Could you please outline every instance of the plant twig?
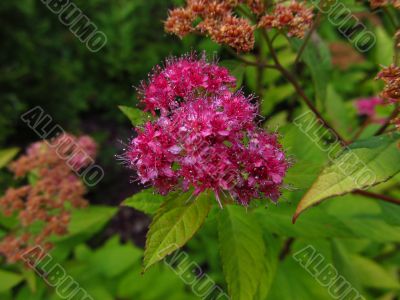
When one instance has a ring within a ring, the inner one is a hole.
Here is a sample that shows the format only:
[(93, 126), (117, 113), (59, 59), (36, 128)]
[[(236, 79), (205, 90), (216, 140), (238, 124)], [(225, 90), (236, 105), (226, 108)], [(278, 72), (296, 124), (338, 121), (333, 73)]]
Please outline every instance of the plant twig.
[(375, 136), (379, 135), (385, 132), (385, 130), (389, 127), (391, 123), (400, 113), (400, 107), (398, 103), (397, 102), (395, 108), (392, 112), (391, 115), (387, 118), (385, 122), (379, 129), (375, 134)]
[(266, 41), (272, 58), (275, 64), (276, 69), (280, 71), (285, 78), (293, 85), (296, 91), (301, 97), (304, 101), (308, 107), (317, 117), (327, 129), (331, 130), (337, 137), (340, 141), (342, 145), (346, 145), (346, 142), (344, 138), (326, 121), (322, 115), (307, 96), (294, 76), (280, 64), (279, 60), (276, 54), (271, 41), (269, 37), (266, 32), (262, 29), (262, 34)]
[(386, 195), (370, 192), (362, 190), (357, 190), (352, 193), (354, 194), (361, 195), (367, 197), (377, 199), (394, 204), (399, 205), (400, 205), (400, 199), (397, 199)]
[(321, 11), (319, 11), (314, 22), (312, 26), (305, 37), (301, 47), (298, 52), (294, 63), (296, 65), (298, 64), (305, 49), (313, 33), (316, 29), (320, 22), (322, 15)]
[(275, 65), (264, 63), (266, 62), (253, 61), (249, 60), (242, 56), (241, 56), (232, 49), (228, 47), (226, 47), (226, 50), (234, 56), (235, 56), (235, 58), (247, 65), (258, 67), (267, 68), (276, 68)]
[(350, 143), (351, 143), (357, 140), (361, 135), (367, 127), (367, 126), (371, 124), (371, 119), (372, 118), (368, 117), (359, 128), (354, 135)]
[(279, 256), (279, 260), (283, 261), (290, 252), (291, 248), (291, 247), (295, 239), (292, 237), (286, 240), (284, 245), (281, 251)]

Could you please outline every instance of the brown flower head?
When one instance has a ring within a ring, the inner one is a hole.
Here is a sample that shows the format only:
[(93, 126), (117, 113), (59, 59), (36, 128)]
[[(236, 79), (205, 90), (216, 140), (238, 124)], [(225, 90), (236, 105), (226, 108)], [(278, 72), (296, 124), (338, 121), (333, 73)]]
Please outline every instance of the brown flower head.
[(370, 3), (371, 7), (374, 9), (380, 7), (386, 6), (389, 5), (393, 5), (395, 8), (400, 9), (400, 0), (371, 0)]
[(306, 7), (304, 2), (291, 1), (288, 5), (286, 4), (277, 4), (274, 8), (270, 14), (263, 16), (257, 26), (264, 28), (269, 29), (273, 28), (287, 30), (289, 36), (294, 36), (300, 38), (304, 37), (305, 33), (310, 27), (312, 23), (313, 17), (312, 9)]
[(244, 19), (239, 18), (229, 15), (221, 20), (223, 21), (218, 21), (214, 19), (207, 19), (202, 22), (198, 24), (197, 28), (201, 32), (206, 34), (210, 36), (212, 40), (213, 40), (220, 44), (226, 44), (231, 46), (233, 48), (245, 52), (251, 51), (253, 49), (255, 40), (253, 32), (253, 27)]
[[(185, 8), (178, 8), (170, 11), (169, 16), (165, 24), (165, 30), (182, 38), (191, 32), (195, 32), (206, 35), (216, 42), (222, 44), (226, 44), (238, 51), (247, 52), (254, 48), (254, 27), (247, 19), (236, 17), (233, 11), (236, 6), (242, 3), (247, 4), (252, 12), (258, 15), (264, 11), (263, 1), (259, 0), (188, 0)], [(194, 24), (196, 20), (199, 20), (198, 24)]]
[[(0, 243), (0, 253), (6, 256), (8, 262), (12, 263), (20, 260), (23, 253), (34, 246), (39, 245), (48, 250), (53, 246), (47, 241), (50, 236), (66, 234), (70, 218), (71, 208), (80, 208), (86, 206), (87, 202), (83, 197), (86, 191), (85, 187), (81, 181), (74, 172), (88, 165), (96, 152), (96, 145), (90, 137), (86, 136), (78, 138), (71, 135), (62, 135), (51, 143), (43, 142), (38, 142), (31, 145), (24, 155), (10, 165), (10, 169), (18, 177), (28, 176), (30, 183), (18, 188), (9, 188), (0, 199), (0, 210), (4, 216), (16, 216), (19, 223)], [(29, 229), (34, 224), (42, 224), (40, 232), (32, 234)]]
[(392, 65), (388, 67), (385, 67), (378, 73), (377, 78), (382, 80), (385, 82), (385, 86), (381, 94), (381, 97), (385, 99), (387, 102), (391, 103), (400, 101), (400, 67), (393, 65)]

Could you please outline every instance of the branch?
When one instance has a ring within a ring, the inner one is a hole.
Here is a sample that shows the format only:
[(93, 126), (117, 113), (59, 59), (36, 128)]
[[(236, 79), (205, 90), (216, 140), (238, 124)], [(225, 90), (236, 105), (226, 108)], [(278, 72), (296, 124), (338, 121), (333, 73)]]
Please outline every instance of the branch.
[(310, 110), (313, 112), (326, 128), (333, 132), (339, 139), (342, 145), (346, 145), (346, 142), (344, 138), (328, 123), (317, 109), (312, 102), (307, 96), (294, 76), (280, 64), (279, 60), (276, 54), (271, 41), (269, 37), (263, 29), (261, 32), (267, 43), (272, 58), (275, 63), (276, 69), (280, 71), (285, 78), (293, 85), (296, 91), (301, 97), (304, 101)]
[(313, 33), (319, 24), (321, 19), (322, 14), (321, 11), (319, 11), (314, 22), (312, 26), (308, 32), (298, 53), (295, 60), (294, 64), (296, 65), (298, 64), (305, 49)]
[(280, 261), (284, 260), (289, 253), (290, 253), (291, 247), (295, 239), (292, 237), (286, 240), (284, 245), (280, 253), (279, 258)]
[(382, 126), (375, 134), (375, 136), (379, 135), (385, 132), (385, 130), (389, 127), (391, 123), (400, 113), (400, 107), (398, 103), (396, 103), (396, 107), (395, 108), (391, 114), (386, 120), (384, 124)]
[(388, 196), (381, 194), (370, 192), (361, 190), (357, 190), (352, 193), (354, 194), (361, 195), (367, 197), (380, 200), (394, 204), (399, 205), (400, 205), (400, 199), (398, 199)]
[(357, 140), (368, 126), (369, 125), (371, 124), (371, 119), (372, 118), (368, 117), (359, 128), (354, 135), (350, 143), (352, 143)]
[(249, 60), (244, 57), (237, 54), (234, 50), (229, 47), (226, 47), (226, 50), (230, 53), (235, 56), (235, 58), (247, 65), (258, 67), (267, 68), (272, 68), (276, 69), (276, 66), (274, 65), (268, 64), (264, 62), (260, 62), (256, 61), (256, 62)]

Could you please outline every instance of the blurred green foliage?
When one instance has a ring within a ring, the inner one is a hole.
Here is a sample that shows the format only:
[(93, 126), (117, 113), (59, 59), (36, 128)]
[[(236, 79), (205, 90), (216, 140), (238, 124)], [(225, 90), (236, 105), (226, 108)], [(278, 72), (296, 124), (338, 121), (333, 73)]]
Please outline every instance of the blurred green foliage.
[(39, 105), (65, 128), (74, 131), (78, 130), (80, 122), (85, 122), (87, 118), (96, 118), (101, 122), (116, 122), (124, 120), (117, 109), (117, 105), (124, 104), (135, 105), (133, 85), (137, 86), (149, 70), (167, 56), (185, 51), (185, 46), (176, 38), (163, 34), (163, 24), (168, 8), (172, 5), (170, 1), (144, 0), (131, 1), (127, 0), (110, 1), (106, 0), (73, 1), (106, 36), (109, 42), (97, 53), (90, 52), (59, 20), (57, 15), (52, 13), (42, 2), (33, 0), (1, 1), (0, 6), (0, 38), (3, 47), (0, 56), (0, 102), (2, 106), (0, 113), (0, 144), (16, 131), (18, 116), (24, 111), (34, 106)]

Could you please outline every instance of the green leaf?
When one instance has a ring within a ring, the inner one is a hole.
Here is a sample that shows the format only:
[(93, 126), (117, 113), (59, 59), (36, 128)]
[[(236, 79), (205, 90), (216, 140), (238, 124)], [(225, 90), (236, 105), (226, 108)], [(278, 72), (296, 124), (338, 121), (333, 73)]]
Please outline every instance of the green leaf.
[(350, 138), (351, 129), (355, 127), (355, 124), (353, 120), (355, 120), (355, 110), (353, 110), (354, 114), (351, 116), (351, 111), (345, 104), (342, 98), (337, 92), (332, 85), (328, 85), (326, 99), (325, 104), (328, 116), (328, 120), (332, 126), (338, 130), (338, 131), (345, 139)]
[(102, 227), (116, 214), (117, 208), (113, 207), (103, 206), (98, 206), (92, 205), (85, 209), (77, 210), (73, 212), (71, 222), (69, 226), (69, 234), (75, 234), (83, 232), (91, 232), (99, 230)]
[(26, 269), (27, 268), (22, 268), (21, 270), (21, 274), (22, 274), (28, 286), (32, 292), (36, 292), (37, 288), (37, 277), (36, 273), (32, 270)]
[[(348, 233), (358, 238), (362, 238), (382, 243), (387, 242), (396, 242), (400, 241), (400, 224), (392, 224), (390, 216), (387, 216), (386, 211), (382, 211), (380, 201), (362, 196), (353, 194), (349, 194), (347, 195), (333, 198), (328, 202), (307, 212), (298, 222), (295, 227), (302, 222), (308, 219), (310, 215), (315, 214), (322, 209), (325, 211), (320, 213), (320, 217), (326, 217), (325, 222), (329, 222), (330, 216), (334, 216), (346, 226)], [(341, 237), (337, 235), (333, 235), (331, 236)]]
[(5, 292), (18, 284), (23, 280), (23, 276), (20, 275), (12, 272), (1, 270), (0, 271), (0, 283), (1, 281), (0, 288), (0, 293)]
[(106, 242), (104, 246), (94, 252), (88, 259), (91, 265), (91, 268), (99, 272), (107, 278), (112, 278), (132, 268), (135, 262), (139, 262), (142, 256), (142, 251), (132, 245), (131, 243), (121, 244), (119, 240), (119, 237), (115, 236)]
[(293, 95), (295, 91), (292, 85), (288, 84), (284, 84), (282, 85), (276, 86), (272, 86), (270, 87), (265, 91), (264, 98), (261, 104), (261, 111), (262, 115), (266, 115), (270, 113), (275, 105), (280, 102), (286, 99), (292, 95)]
[(188, 192), (179, 194), (175, 193), (168, 196), (157, 212), (150, 226), (148, 231), (144, 256), (144, 271), (146, 271), (150, 266), (159, 261), (169, 254), (183, 246), (194, 235), (204, 222), (208, 214), (211, 207), (210, 196), (210, 192), (204, 192), (194, 199), (192, 190)]
[(185, 300), (198, 299), (191, 290), (185, 293), (185, 285), (181, 278), (176, 274), (177, 270), (172, 270), (169, 265), (159, 264), (150, 269), (144, 274), (140, 274), (139, 268), (134, 267), (132, 271), (123, 276), (121, 280), (118, 281), (117, 292), (118, 299), (144, 299), (148, 300), (171, 299), (176, 300), (180, 299)]
[(293, 226), (291, 218), (293, 214), (295, 207), (288, 203), (283, 202), (278, 205), (279, 206), (271, 205), (267, 208), (260, 208), (256, 210), (256, 215), (263, 229), (282, 236), (304, 238), (323, 238), (338, 237), (345, 238), (358, 237), (338, 218), (328, 214), (322, 209), (318, 207), (308, 213), (303, 218), (299, 219), (295, 226)]
[(150, 114), (147, 113), (137, 108), (130, 107), (120, 105), (122, 106), (118, 106), (121, 111), (126, 115), (131, 122), (133, 126), (137, 126), (142, 124), (147, 120), (151, 118)]
[[(324, 103), (326, 99), (327, 87), (330, 80), (330, 76), (332, 67), (331, 63), (330, 50), (322, 39), (318, 36), (315, 35), (311, 37), (310, 41), (305, 48), (301, 58), (307, 66), (311, 74), (315, 89), (315, 94), (319, 104)], [(299, 50), (301, 46), (304, 41), (296, 39), (290, 39), (295, 49)]]
[(313, 299), (324, 300), (330, 300), (334, 299), (328, 294), (328, 289), (320, 285), (316, 279), (312, 276), (297, 262), (294, 259), (290, 258), (279, 264), (277, 274), (273, 282), (271, 291), (266, 300), (309, 300)]
[(246, 69), (244, 64), (235, 60), (225, 60), (220, 62), (220, 65), (223, 66), (229, 70), (232, 76), (234, 76), (236, 78), (237, 82), (235, 89), (236, 89), (240, 88), (243, 82), (244, 75), (245, 73), (245, 69)]
[(68, 234), (64, 236), (54, 238), (57, 242), (71, 237), (76, 235), (83, 234), (88, 235), (93, 234), (100, 230), (113, 217), (117, 211), (117, 208), (113, 207), (94, 205), (92, 205), (84, 209), (74, 210), (71, 217), (71, 221), (68, 227)]
[(377, 38), (374, 54), (374, 59), (377, 65), (378, 64), (382, 64), (387, 66), (391, 64), (393, 60), (394, 54), (394, 50), (392, 37), (388, 35), (382, 26), (377, 26), (375, 29), (376, 38)]
[(358, 255), (352, 255), (350, 258), (351, 263), (354, 267), (357, 272), (357, 276), (362, 284), (367, 287), (385, 289), (400, 289), (400, 283), (386, 270), (380, 265), (372, 260)]
[(6, 167), (8, 163), (16, 156), (19, 151), (19, 148), (10, 148), (8, 149), (4, 149), (0, 150), (0, 168)]
[(271, 233), (264, 229), (263, 234), (264, 242), (266, 249), (265, 257), (262, 262), (263, 271), (258, 281), (259, 283), (258, 291), (257, 291), (255, 299), (266, 299), (271, 290), (273, 281), (276, 274), (279, 263), (279, 255), (281, 250), (281, 246), (280, 239), (276, 237)]
[(400, 158), (398, 146), (398, 141), (400, 134), (393, 134), (384, 136), (374, 137), (356, 142), (345, 148), (333, 162), (325, 168), (307, 192), (303, 197), (298, 206), (293, 218), (294, 222), (302, 212), (310, 207), (319, 203), (324, 200), (332, 197), (349, 193), (357, 189), (363, 189), (380, 183), (386, 181), (400, 171)]
[(254, 299), (259, 287), (261, 277), (265, 274), (266, 270), (263, 263), (266, 251), (260, 226), (252, 214), (247, 212), (243, 207), (228, 205), (218, 214), (218, 229), (221, 259), (229, 293), (232, 298), (240, 300)]
[(155, 214), (158, 209), (162, 203), (165, 199), (165, 197), (155, 193), (153, 189), (147, 189), (139, 192), (124, 200), (120, 205), (125, 206), (131, 207), (148, 214)]
[(348, 281), (349, 281), (354, 288), (361, 293), (363, 293), (359, 276), (358, 271), (353, 264), (351, 257), (349, 252), (341, 241), (342, 240), (332, 240), (332, 257), (334, 266), (338, 273), (342, 276)]

